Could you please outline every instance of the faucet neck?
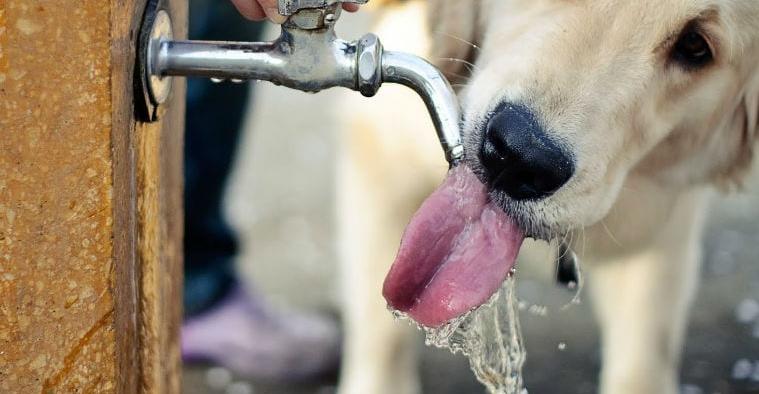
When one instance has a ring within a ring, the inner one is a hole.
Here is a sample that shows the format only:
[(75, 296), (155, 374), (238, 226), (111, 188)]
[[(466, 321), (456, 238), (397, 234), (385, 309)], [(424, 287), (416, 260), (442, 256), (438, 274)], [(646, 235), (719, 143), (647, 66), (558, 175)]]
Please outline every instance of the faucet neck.
[(288, 17), (288, 18), (283, 24), (283, 28), (306, 30), (317, 30), (327, 28), (333, 28), (340, 16), (342, 9), (339, 2), (319, 8), (305, 8), (297, 11)]

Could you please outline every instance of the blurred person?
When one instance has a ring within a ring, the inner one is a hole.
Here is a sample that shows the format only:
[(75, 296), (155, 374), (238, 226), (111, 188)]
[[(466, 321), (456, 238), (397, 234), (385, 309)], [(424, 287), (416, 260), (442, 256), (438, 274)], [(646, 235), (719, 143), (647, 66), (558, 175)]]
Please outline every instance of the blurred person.
[[(257, 294), (251, 293), (238, 279), (233, 265), (238, 245), (235, 235), (224, 219), (221, 206), (224, 188), (237, 146), (244, 114), (248, 104), (249, 88), (248, 84), (218, 83), (200, 79), (188, 79), (185, 151), (185, 271), (184, 294), (185, 322), (182, 329), (182, 354), (186, 361), (208, 361), (216, 363), (244, 376), (270, 380), (303, 380), (336, 370), (339, 357), (339, 334), (335, 322), (318, 315), (297, 314), (273, 309)], [(190, 0), (190, 39), (254, 41), (261, 31), (261, 24), (244, 21), (229, 2), (212, 0)], [(245, 18), (253, 20), (269, 19), (280, 23), (285, 19), (276, 13), (276, 0), (231, 0)]]

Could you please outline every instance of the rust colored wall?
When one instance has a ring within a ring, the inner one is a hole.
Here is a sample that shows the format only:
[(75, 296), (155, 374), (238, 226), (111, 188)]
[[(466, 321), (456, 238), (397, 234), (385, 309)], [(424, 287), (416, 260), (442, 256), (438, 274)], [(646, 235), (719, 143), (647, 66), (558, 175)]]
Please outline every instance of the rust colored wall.
[[(175, 82), (173, 97), (163, 110), (162, 121), (147, 125), (135, 121), (132, 83), (136, 40), (145, 0), (0, 0), (0, 393), (69, 392), (180, 392), (179, 326), (181, 322), (182, 166), (184, 81)], [(170, 0), (176, 38), (186, 35), (186, 2)]]
[(71, 392), (74, 387), (82, 391), (113, 391), (115, 379), (114, 315), (112, 237), (110, 37), (109, 3), (101, 0), (59, 1), (0, 0), (0, 392)]

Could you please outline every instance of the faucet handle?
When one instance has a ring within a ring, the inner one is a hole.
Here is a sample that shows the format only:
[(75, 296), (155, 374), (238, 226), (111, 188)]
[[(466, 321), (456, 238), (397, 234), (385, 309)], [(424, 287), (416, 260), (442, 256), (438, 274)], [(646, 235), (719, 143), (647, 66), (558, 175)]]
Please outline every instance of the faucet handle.
[(288, 16), (292, 15), (303, 9), (320, 9), (329, 7), (339, 3), (367, 4), (368, 0), (278, 0), (278, 10), (281, 15)]

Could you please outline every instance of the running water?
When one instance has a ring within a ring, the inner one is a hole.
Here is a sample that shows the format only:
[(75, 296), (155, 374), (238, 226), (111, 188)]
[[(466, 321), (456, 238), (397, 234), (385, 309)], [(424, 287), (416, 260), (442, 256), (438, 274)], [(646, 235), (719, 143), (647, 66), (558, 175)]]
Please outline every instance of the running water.
[(461, 353), (469, 358), (470, 365), (478, 380), (483, 383), (491, 394), (520, 394), (522, 387), (521, 369), (526, 358), (518, 321), (518, 311), (513, 274), (517, 255), (524, 239), (524, 232), (511, 217), (490, 199), (487, 188), (471, 169), (461, 164), (451, 169), (444, 182), (421, 205), (404, 232), (398, 254), (383, 284), (383, 295), (391, 308), (400, 312), (396, 316), (406, 316), (423, 326), (436, 328), (425, 328), (428, 344), (449, 349), (455, 353)]
[[(523, 342), (519, 323), (515, 279), (511, 275), (488, 302), (439, 328), (421, 327), (426, 334), (426, 345), (449, 349), (453, 354), (460, 353), (469, 358), (470, 366), (476, 377), (487, 389), (490, 394), (519, 394), (523, 392), (522, 368), (526, 358), (526, 353)], [(399, 312), (394, 312), (395, 316), (402, 318), (407, 317)]]

